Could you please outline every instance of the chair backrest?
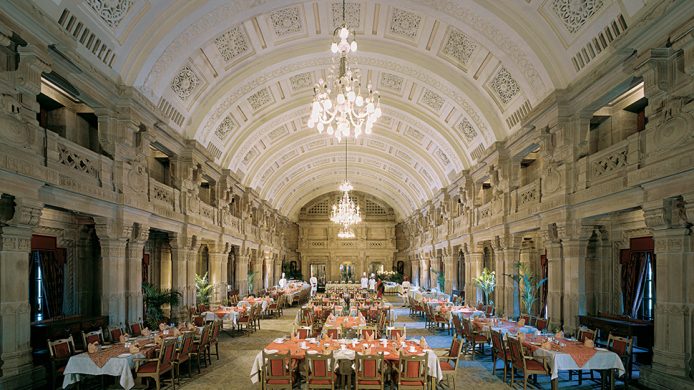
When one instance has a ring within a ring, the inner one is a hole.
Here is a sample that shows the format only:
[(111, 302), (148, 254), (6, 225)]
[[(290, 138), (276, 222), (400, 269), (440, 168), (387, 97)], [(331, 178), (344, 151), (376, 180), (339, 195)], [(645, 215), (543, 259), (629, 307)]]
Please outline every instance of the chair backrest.
[(462, 337), (458, 336), (454, 336), (452, 339), (451, 345), (448, 353), (448, 357), (454, 358), (458, 358), (460, 356), (462, 349), (463, 344)]
[(491, 305), (487, 305), (486, 310), (486, 314), (487, 316), (491, 316), (493, 313), (494, 307)]
[(209, 343), (209, 339), (211, 330), (210, 325), (205, 325), (202, 330), (200, 340), (200, 345), (203, 346)]
[(326, 354), (306, 354), (306, 363), (308, 372), (307, 375), (309, 380), (313, 379), (324, 380), (329, 380), (333, 379), (331, 368), (333, 360), (333, 355), (331, 351), (330, 353)]
[(502, 335), (499, 331), (492, 329), (491, 334), (493, 354), (494, 355), (502, 359), (502, 360), (506, 360), (506, 352)]
[(192, 317), (192, 321), (195, 326), (203, 326), (205, 322), (203, 317), (199, 315), (197, 315)]
[(51, 340), (47, 340), (49, 348), (49, 352), (51, 357), (57, 359), (65, 359), (71, 356), (75, 352), (75, 348), (74, 341), (71, 334), (68, 338), (60, 339), (52, 341)]
[(463, 324), (463, 329), (465, 336), (466, 337), (470, 340), (472, 340), (473, 336), (472, 331), (472, 326), (471, 321), (472, 320), (463, 318), (462, 322)]
[(396, 340), (400, 337), (406, 337), (406, 328), (402, 327), (398, 328), (396, 327), (389, 330), (389, 339), (392, 340)]
[(83, 342), (86, 350), (86, 346), (92, 343), (97, 342), (101, 344), (103, 344), (103, 331), (100, 329), (92, 331), (86, 333), (82, 331)]
[(622, 337), (614, 335), (611, 332), (608, 337), (608, 349), (623, 358), (628, 358), (631, 356), (633, 347), (633, 337)]
[(162, 368), (166, 368), (175, 359), (177, 338), (175, 337), (164, 338), (161, 348), (159, 367)]
[(263, 369), (265, 381), (267, 382), (271, 380), (291, 380), (291, 373), (289, 367), (291, 360), (289, 352), (282, 354), (277, 353), (275, 354), (269, 354), (263, 351)]
[(221, 321), (217, 320), (213, 322), (212, 329), (211, 340), (217, 342), (221, 327)]
[(356, 363), (355, 368), (357, 380), (365, 380), (382, 382), (384, 373), (383, 364), (384, 360), (382, 353), (368, 355), (360, 353), (356, 353)]
[(579, 341), (584, 342), (586, 338), (596, 341), (597, 339), (597, 329), (593, 330), (586, 328), (582, 328), (578, 330), (578, 334), (577, 339)]
[(371, 335), (372, 339), (376, 339), (376, 331), (375, 327), (367, 326), (360, 328), (360, 338), (365, 339)]
[(482, 310), (484, 306), (482, 303), (478, 303), (477, 307), (475, 308), (479, 311), (483, 311)]
[(110, 335), (111, 339), (112, 342), (116, 343), (120, 341), (120, 336), (124, 334), (123, 333), (122, 329), (119, 327), (113, 327), (109, 328), (109, 330)]
[(180, 351), (178, 355), (178, 360), (181, 361), (185, 360), (192, 351), (194, 342), (194, 337), (193, 332), (184, 332), (182, 338)]
[(309, 338), (312, 331), (312, 328), (309, 326), (303, 326), (297, 329), (297, 338), (301, 339), (305, 339)]
[(520, 319), (523, 319), (526, 325), (531, 325), (530, 320), (530, 315), (526, 314), (522, 314), (520, 317)]
[(340, 329), (339, 328), (331, 327), (326, 327), (325, 330), (325, 334), (332, 339), (336, 339), (335, 340), (339, 338)]
[(140, 336), (142, 331), (142, 324), (138, 322), (136, 322), (130, 324), (130, 334), (133, 336)]
[(399, 359), (399, 370), (400, 374), (399, 379), (399, 384), (403, 382), (403, 380), (408, 381), (421, 381), (426, 385), (427, 374), (426, 370), (427, 366), (427, 357), (425, 353), (421, 356), (413, 355), (405, 355), (401, 352)]
[(461, 336), (465, 336), (464, 330), (459, 316), (455, 314), (452, 314), (451, 318), (455, 329), (456, 334), (460, 335)]
[(537, 318), (536, 327), (537, 329), (541, 331), (546, 329), (548, 324), (548, 319), (542, 318)]
[(525, 360), (523, 356), (522, 344), (518, 338), (510, 336), (508, 336), (508, 343), (511, 356), (511, 360), (514, 368), (518, 370), (522, 370), (525, 371)]

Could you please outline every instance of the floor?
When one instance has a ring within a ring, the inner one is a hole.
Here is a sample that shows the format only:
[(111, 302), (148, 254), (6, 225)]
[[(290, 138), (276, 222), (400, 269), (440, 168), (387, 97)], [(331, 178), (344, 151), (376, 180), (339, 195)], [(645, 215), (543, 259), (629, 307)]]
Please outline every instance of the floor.
[[(271, 340), (287, 334), (297, 313), (298, 308), (291, 308), (284, 311), (283, 317), (278, 319), (269, 319), (261, 321), (261, 330), (246, 336), (222, 334), (220, 338), (220, 359), (213, 358), (213, 362), (210, 368), (203, 368), (201, 375), (195, 375), (192, 380), (184, 378), (179, 388), (183, 390), (235, 389), (259, 389), (260, 385), (251, 383), (249, 375), (253, 360), (258, 352)], [(474, 360), (466, 355), (458, 369), (456, 379), (456, 389), (507, 389), (511, 387), (501, 380), (503, 370), (497, 370), (496, 375), (491, 374), (491, 364), (490, 350), (487, 346), (485, 356), (476, 356)], [(431, 347), (444, 349), (450, 345), (451, 337), (443, 331), (434, 334), (424, 328), (424, 323), (418, 318), (409, 317), (409, 309), (402, 307), (399, 297), (387, 297), (394, 304), (397, 316), (396, 326), (407, 326), (407, 338), (424, 336)], [(559, 384), (560, 388), (583, 389), (600, 389), (600, 384), (585, 379), (580, 387), (577, 381), (569, 381), (568, 374), (562, 373)], [(537, 385), (529, 384), (530, 389), (550, 389), (549, 377), (539, 377)], [(516, 382), (515, 388), (522, 388), (522, 382)], [(617, 388), (623, 388), (622, 382), (617, 382)], [(445, 381), (439, 388), (446, 388)]]

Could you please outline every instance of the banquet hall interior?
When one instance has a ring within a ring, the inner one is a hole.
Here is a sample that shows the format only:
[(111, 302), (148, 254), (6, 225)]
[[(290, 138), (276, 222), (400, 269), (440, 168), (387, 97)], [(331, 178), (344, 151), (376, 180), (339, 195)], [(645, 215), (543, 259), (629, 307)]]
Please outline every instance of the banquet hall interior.
[(465, 389), (599, 389), (694, 389), (694, 0), (4, 0), (0, 2), (0, 389)]

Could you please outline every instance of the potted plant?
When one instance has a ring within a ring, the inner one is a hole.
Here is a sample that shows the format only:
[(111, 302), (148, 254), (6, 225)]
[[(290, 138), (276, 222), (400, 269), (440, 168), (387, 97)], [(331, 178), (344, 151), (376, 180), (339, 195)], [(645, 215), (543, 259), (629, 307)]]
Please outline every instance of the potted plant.
[(145, 310), (145, 324), (151, 329), (156, 329), (159, 323), (165, 320), (163, 306), (168, 305), (171, 309), (173, 313), (173, 309), (179, 305), (182, 295), (180, 292), (173, 290), (162, 290), (158, 287), (152, 285), (148, 283), (143, 283), (142, 287)]
[(210, 303), (210, 297), (213, 291), (213, 285), (209, 284), (208, 274), (206, 273), (202, 277), (195, 273), (195, 280), (197, 296), (197, 303), (206, 305)]
[(537, 292), (548, 279), (544, 278), (538, 281), (537, 276), (530, 271), (527, 264), (518, 261), (513, 265), (517, 270), (516, 274), (512, 275), (507, 275), (517, 283), (518, 283), (520, 291), (520, 299), (523, 304), (524, 313), (531, 315), (533, 306), (537, 298), (536, 296)]
[(482, 290), (484, 297), (484, 304), (492, 304), (489, 298), (491, 293), (493, 293), (496, 284), (495, 275), (495, 271), (490, 270), (485, 267), (482, 272), (478, 277), (473, 279), (473, 282)]
[(255, 277), (256, 273), (255, 271), (250, 271), (247, 273), (248, 287), (248, 295), (249, 295), (253, 294), (254, 282)]
[(439, 291), (444, 292), (445, 288), (445, 271), (443, 270), (439, 271), (432, 269), (431, 271), (435, 274), (437, 275), (437, 280)]

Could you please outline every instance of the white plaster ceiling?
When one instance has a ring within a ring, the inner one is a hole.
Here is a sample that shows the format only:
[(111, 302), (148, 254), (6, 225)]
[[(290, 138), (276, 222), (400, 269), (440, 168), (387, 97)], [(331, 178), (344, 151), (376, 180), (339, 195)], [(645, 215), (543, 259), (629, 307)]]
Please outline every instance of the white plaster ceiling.
[[(505, 1), (404, 0), (354, 1), (347, 1), (347, 23), (356, 30), (359, 44), (357, 63), (363, 78), (379, 89), (384, 114), (371, 135), (350, 143), (350, 179), (357, 190), (374, 194), (392, 205), (399, 219), (407, 216), (479, 159), (492, 143), (505, 139), (520, 127), (520, 117), (556, 89), (564, 88), (588, 68), (576, 66), (572, 58), (604, 28), (618, 18), (629, 23), (643, 4), (642, 0), (527, 0)], [(218, 163), (238, 174), (244, 184), (254, 189), (279, 210), (294, 219), (305, 202), (332, 191), (343, 178), (343, 146), (305, 127), (315, 81), (326, 76), (331, 60), (329, 49), (333, 30), (340, 19), (341, 1), (241, 0), (194, 1), (190, 0), (56, 0), (38, 3), (46, 13), (59, 17), (65, 9), (99, 34), (114, 52), (113, 58), (101, 63), (140, 91), (171, 118), (171, 127), (208, 147)]]

